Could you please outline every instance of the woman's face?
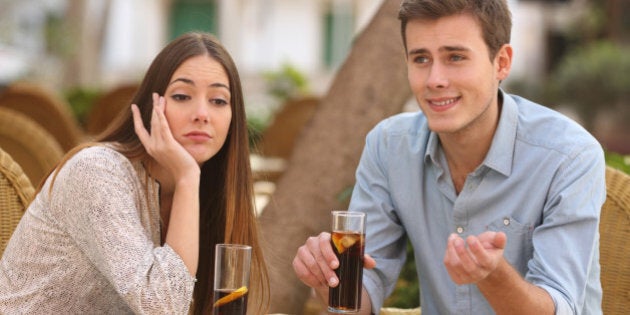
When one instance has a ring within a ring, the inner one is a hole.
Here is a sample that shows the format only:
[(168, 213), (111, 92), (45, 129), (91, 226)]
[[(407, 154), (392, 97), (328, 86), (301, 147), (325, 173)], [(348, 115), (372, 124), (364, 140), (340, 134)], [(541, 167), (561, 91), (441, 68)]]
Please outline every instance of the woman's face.
[(174, 73), (166, 89), (164, 96), (166, 100), (165, 113), (173, 136), (193, 157), (200, 165), (215, 155), (221, 148), (225, 142), (230, 126), (232, 116), (230, 88), (228, 76), (221, 64), (206, 54), (190, 58), (182, 63)]

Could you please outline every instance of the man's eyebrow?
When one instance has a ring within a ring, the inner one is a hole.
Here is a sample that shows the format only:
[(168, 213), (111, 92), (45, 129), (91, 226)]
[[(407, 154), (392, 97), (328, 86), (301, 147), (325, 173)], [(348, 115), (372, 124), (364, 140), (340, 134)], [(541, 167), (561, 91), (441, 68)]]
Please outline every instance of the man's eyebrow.
[(463, 46), (444, 46), (439, 48), (440, 51), (446, 51), (450, 52), (455, 51), (470, 51), (470, 48)]
[[(177, 82), (182, 82), (186, 84), (195, 86), (195, 85), (194, 81), (186, 78), (176, 78), (176, 79), (172, 81), (167, 85), (171, 85)], [(218, 83), (213, 83), (208, 86), (210, 87), (214, 87), (216, 88), (221, 87), (226, 89), (229, 90), (229, 86), (225, 84), (217, 82)]]
[(416, 49), (411, 49), (408, 53), (408, 55), (411, 55), (424, 54), (428, 52), (428, 50), (423, 48), (418, 48)]
[[(445, 51), (448, 52), (467, 51), (470, 51), (470, 49), (464, 46), (443, 46), (438, 49), (439, 52)], [(423, 54), (429, 53), (429, 50), (425, 48), (418, 48), (416, 49), (411, 49), (408, 54), (408, 55), (412, 55)]]

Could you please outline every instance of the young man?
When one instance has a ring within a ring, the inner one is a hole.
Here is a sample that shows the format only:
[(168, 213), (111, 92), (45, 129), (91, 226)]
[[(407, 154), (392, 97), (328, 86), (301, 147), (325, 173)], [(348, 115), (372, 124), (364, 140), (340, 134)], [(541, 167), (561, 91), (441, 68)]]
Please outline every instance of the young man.
[[(511, 17), (505, 0), (404, 0), (399, 13), (408, 69), (409, 83), (422, 112), (399, 114), (380, 123), (369, 133), (359, 166), (350, 209), (368, 213), (363, 303), (362, 313), (378, 313), (385, 297), (392, 292), (405, 258), (405, 245), (408, 238), (413, 246), (421, 289), (422, 314), (601, 314), (601, 296), (598, 227), (600, 209), (605, 199), (605, 163), (601, 145), (576, 123), (553, 111), (522, 98), (505, 93), (498, 86), (509, 74), (513, 53), (510, 43)], [(293, 263), (296, 274), (326, 302), (328, 287), (339, 284), (333, 270), (339, 265), (330, 245), (330, 234), (309, 238), (298, 251)]]

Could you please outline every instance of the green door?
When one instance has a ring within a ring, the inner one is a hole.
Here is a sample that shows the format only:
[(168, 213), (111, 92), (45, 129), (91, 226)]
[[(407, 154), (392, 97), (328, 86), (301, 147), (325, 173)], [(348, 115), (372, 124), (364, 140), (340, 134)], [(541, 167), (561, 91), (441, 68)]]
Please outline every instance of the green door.
[(173, 39), (178, 36), (187, 32), (194, 31), (200, 31), (209, 32), (217, 35), (218, 18), (216, 4), (215, 0), (175, 0), (173, 2), (170, 17), (170, 38)]

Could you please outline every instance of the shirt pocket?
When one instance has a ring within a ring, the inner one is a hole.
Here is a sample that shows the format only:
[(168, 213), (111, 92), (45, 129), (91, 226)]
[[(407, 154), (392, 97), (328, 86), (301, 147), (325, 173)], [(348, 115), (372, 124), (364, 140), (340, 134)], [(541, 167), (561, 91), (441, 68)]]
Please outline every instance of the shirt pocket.
[(532, 238), (533, 232), (533, 224), (525, 224), (520, 222), (514, 218), (509, 216), (506, 216), (495, 220), (488, 226), (488, 230), (498, 232), (504, 232), (507, 237), (507, 243), (504, 252), (504, 258), (523, 276), (527, 273), (527, 262), (532, 258), (533, 252)]

